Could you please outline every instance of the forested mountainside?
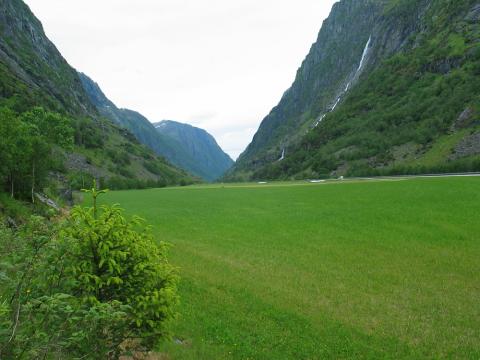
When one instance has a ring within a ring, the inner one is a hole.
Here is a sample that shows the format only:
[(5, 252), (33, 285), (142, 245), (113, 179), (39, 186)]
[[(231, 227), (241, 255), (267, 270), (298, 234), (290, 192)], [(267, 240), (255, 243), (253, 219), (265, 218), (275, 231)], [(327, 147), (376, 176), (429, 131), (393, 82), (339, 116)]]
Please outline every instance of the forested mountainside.
[(175, 140), (196, 163), (201, 166), (198, 173), (201, 177), (211, 181), (215, 180), (222, 176), (235, 162), (220, 148), (213, 136), (204, 130), (187, 124), (169, 120), (165, 120), (154, 124), (157, 132)]
[[(188, 133), (188, 136), (178, 136), (187, 133), (176, 131), (157, 131), (152, 123), (145, 117), (139, 113), (131, 110), (118, 108), (103, 92), (97, 83), (83, 73), (79, 73), (83, 86), (91, 101), (102, 115), (119, 125), (131, 131), (139, 141), (153, 150), (157, 154), (163, 156), (175, 165), (207, 181), (213, 181), (225, 173), (232, 165), (233, 161), (228, 162), (224, 157), (224, 153), (218, 146), (213, 138), (203, 130), (199, 129)], [(209, 135), (211, 139), (205, 140), (203, 134)], [(182, 127), (183, 130), (189, 127)]]
[[(20, 184), (37, 183), (40, 188), (53, 181), (63, 188), (78, 188), (90, 183), (92, 178), (101, 179), (102, 185), (114, 188), (125, 188), (189, 183), (193, 181), (193, 177), (169, 164), (164, 158), (157, 156), (148, 148), (139, 143), (130, 132), (100, 115), (85, 91), (76, 70), (69, 65), (45, 34), (40, 22), (21, 0), (0, 0), (0, 131), (5, 149), (2, 148), (0, 176), (3, 185), (16, 195), (26, 191)], [(51, 145), (51, 151), (47, 156), (48, 162), (38, 163), (44, 176), (35, 176), (31, 158), (26, 157), (20, 161), (19, 155), (28, 155), (27, 147), (32, 148), (40, 137)], [(60, 147), (43, 122), (50, 120), (66, 125), (67, 138), (72, 140), (68, 146)]]
[(312, 178), (345, 175), (366, 175), (480, 170), (480, 132), (479, 125), (480, 97), (480, 2), (476, 0), (343, 0), (335, 4), (329, 17), (324, 23), (317, 39), (299, 70), (292, 86), (285, 93), (280, 102), (263, 121), (253, 140), (225, 179), (232, 180), (293, 178)]

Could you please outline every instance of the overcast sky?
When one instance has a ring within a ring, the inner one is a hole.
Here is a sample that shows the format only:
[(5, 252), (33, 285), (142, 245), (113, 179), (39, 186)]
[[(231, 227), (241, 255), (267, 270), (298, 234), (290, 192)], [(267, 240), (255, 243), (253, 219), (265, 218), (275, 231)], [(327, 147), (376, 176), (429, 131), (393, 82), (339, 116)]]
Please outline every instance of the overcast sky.
[(138, 111), (154, 122), (166, 119), (189, 123), (205, 129), (215, 136), (221, 147), (235, 159), (245, 148), (251, 140), (261, 121), (277, 103), (294, 79), (296, 71), (316, 38), (323, 21), (328, 15), (335, 0), (59, 0), (25, 0), (43, 24), (47, 34), (70, 64), (94, 79), (117, 106)]

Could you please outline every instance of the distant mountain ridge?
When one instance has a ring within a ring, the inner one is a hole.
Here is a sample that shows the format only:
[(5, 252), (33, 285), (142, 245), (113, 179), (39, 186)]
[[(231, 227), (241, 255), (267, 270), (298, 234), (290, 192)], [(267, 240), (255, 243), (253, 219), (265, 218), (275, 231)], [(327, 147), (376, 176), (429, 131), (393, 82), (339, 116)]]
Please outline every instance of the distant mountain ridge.
[(91, 101), (102, 115), (132, 132), (139, 141), (152, 149), (155, 153), (164, 157), (177, 166), (207, 181), (213, 181), (220, 177), (233, 165), (233, 161), (220, 148), (213, 137), (204, 130), (192, 127), (185, 124), (171, 122), (167, 127), (168, 131), (160, 131), (145, 117), (139, 113), (132, 110), (119, 108), (104, 94), (99, 85), (85, 74), (79, 73), (83, 86)]
[(181, 123), (176, 121), (168, 120), (164, 120), (153, 125), (159, 133), (174, 139), (183, 147), (184, 151), (190, 155), (197, 164), (202, 164), (202, 176), (208, 180), (215, 180), (223, 175), (235, 162), (220, 148), (213, 136), (206, 131), (188, 124)]

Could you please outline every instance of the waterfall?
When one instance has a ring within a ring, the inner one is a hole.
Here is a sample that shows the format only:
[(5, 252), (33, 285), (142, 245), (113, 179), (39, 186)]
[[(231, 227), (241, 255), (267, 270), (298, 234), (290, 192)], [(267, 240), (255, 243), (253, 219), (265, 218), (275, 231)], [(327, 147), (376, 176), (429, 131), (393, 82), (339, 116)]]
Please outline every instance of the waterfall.
[(370, 36), (366, 45), (363, 52), (359, 66), (356, 72), (355, 77), (356, 77), (359, 72), (360, 72), (363, 67), (364, 63), (369, 51), (371, 42), (371, 36)]
[(324, 114), (315, 122), (314, 127), (317, 127), (322, 121), (326, 116), (328, 114)]
[[(342, 95), (341, 96), (348, 91), (353, 81), (356, 79), (363, 67), (370, 48), (371, 40), (371, 36), (370, 36), (367, 42), (363, 52), (362, 55), (361, 60), (353, 78), (348, 82)], [(331, 111), (337, 106), (335, 104)]]
[[(372, 38), (371, 34), (368, 40), (363, 51), (359, 65), (354, 75), (351, 79), (347, 84), (344, 90), (340, 94), (337, 98), (333, 106), (328, 110), (320, 117), (316, 121), (313, 128), (316, 128), (323, 120), (329, 112), (333, 112), (336, 108), (340, 102), (343, 96), (347, 93), (351, 86), (353, 82), (357, 79), (365, 64), (365, 62), (369, 52)], [(282, 157), (280, 160), (283, 160), (283, 154)]]
[(341, 95), (337, 98), (337, 99), (335, 103), (331, 109), (330, 111), (334, 111), (337, 106), (339, 103), (341, 99), (343, 94)]
[(281, 161), (285, 159), (285, 148), (283, 148), (281, 156), (279, 160), (277, 161)]

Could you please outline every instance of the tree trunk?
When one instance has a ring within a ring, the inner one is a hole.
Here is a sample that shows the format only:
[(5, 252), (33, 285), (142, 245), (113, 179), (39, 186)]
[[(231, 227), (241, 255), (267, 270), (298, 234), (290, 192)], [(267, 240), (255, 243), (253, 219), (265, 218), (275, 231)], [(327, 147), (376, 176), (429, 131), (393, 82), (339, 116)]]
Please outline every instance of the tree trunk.
[(11, 198), (14, 198), (14, 178), (12, 173), (10, 173), (10, 177), (11, 193)]
[(32, 169), (32, 179), (31, 196), (32, 202), (34, 205), (35, 201), (34, 193), (35, 189), (35, 163), (33, 160)]

